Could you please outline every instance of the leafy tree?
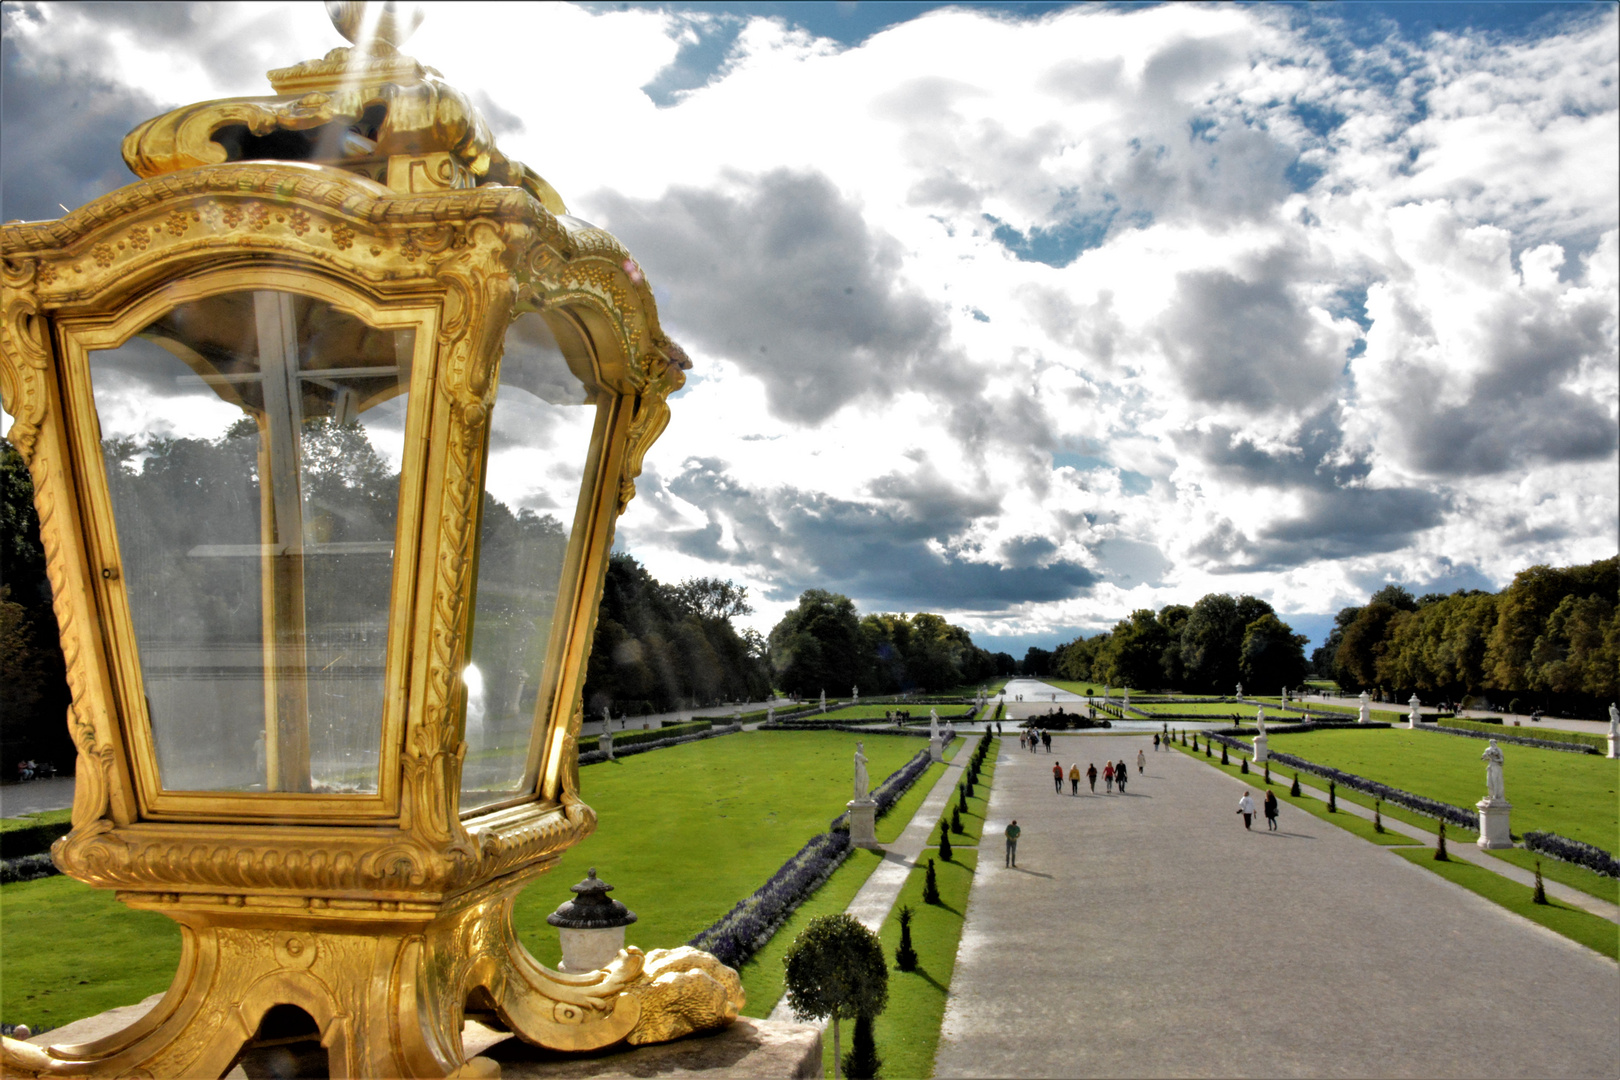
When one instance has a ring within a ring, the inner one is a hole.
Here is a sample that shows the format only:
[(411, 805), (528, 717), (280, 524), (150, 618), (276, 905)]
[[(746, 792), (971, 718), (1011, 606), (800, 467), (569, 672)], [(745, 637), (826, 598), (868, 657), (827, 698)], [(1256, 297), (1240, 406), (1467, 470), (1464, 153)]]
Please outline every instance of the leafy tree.
[(1334, 660), (1335, 678), (1344, 688), (1366, 688), (1378, 685), (1377, 660), (1391, 622), (1402, 610), (1385, 601), (1374, 601), (1361, 608), (1355, 618), (1345, 630)]
[(839, 1020), (881, 1015), (888, 1000), (888, 970), (883, 950), (876, 935), (846, 913), (816, 916), (795, 940), (785, 956), (785, 989), (789, 1005), (797, 1020), (833, 1019), (835, 1078), (841, 1060)]
[(1054, 654), (1050, 651), (1031, 646), (1027, 651), (1021, 666), (1021, 673), (1028, 677), (1048, 676), (1052, 673), (1054, 661)]
[(769, 641), (778, 685), (789, 693), (813, 698), (826, 689), (837, 692), (857, 684), (862, 673), (861, 630), (854, 606), (847, 596), (812, 588), (801, 595), (798, 606), (787, 613), (771, 632)]
[(1183, 629), (1181, 654), (1185, 667), (1188, 685), (1199, 690), (1227, 692), (1240, 678), (1239, 664), (1244, 626), (1237, 602), (1227, 594), (1207, 594), (1193, 606)]
[(1303, 681), (1308, 670), (1303, 649), (1309, 638), (1297, 635), (1274, 614), (1268, 613), (1248, 624), (1241, 645), (1239, 668), (1245, 685), (1263, 688), (1268, 692), (1271, 687), (1296, 686)]
[(1100, 663), (1105, 680), (1117, 685), (1146, 689), (1160, 685), (1162, 677), (1161, 658), (1168, 644), (1168, 635), (1151, 609), (1140, 609), (1115, 626), (1108, 642), (1093, 665), (1094, 671)]

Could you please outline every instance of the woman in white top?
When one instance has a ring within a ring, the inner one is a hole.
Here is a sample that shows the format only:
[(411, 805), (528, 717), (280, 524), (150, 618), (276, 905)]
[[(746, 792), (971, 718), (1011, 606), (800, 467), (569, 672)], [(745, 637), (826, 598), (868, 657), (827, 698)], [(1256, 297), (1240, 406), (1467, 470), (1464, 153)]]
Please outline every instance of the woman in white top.
[(1255, 809), (1255, 805), (1250, 795), (1246, 790), (1240, 801), (1237, 813), (1242, 814), (1244, 825), (1246, 830), (1250, 828)]
[(1137, 756), (1137, 762), (1139, 774), (1143, 773), (1145, 769), (1145, 753), (1140, 747)]

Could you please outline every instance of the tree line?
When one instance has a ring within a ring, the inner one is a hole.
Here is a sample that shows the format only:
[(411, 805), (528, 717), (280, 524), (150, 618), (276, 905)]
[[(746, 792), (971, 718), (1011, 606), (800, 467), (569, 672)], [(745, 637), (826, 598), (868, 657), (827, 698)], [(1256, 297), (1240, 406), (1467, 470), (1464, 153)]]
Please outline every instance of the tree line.
[(1080, 637), (1041, 657), (1032, 649), (1025, 666), (1046, 666), (1024, 672), (1139, 689), (1164, 689), (1228, 695), (1241, 680), (1247, 692), (1268, 694), (1300, 685), (1310, 672), (1303, 648), (1309, 640), (1281, 620), (1269, 604), (1253, 596), (1210, 593), (1191, 606), (1173, 604), (1156, 611), (1140, 608), (1109, 631)]
[(967, 631), (932, 613), (903, 614), (885, 613), (861, 615), (847, 596), (814, 588), (803, 593), (797, 605), (775, 625), (769, 636), (770, 659), (778, 690), (810, 699), (823, 692), (842, 697), (858, 686), (862, 694), (885, 695), (907, 692), (931, 693), (958, 687), (970, 687), (993, 678), (1015, 673), (1017, 666), (1010, 653), (991, 653), (973, 644)]
[(1415, 692), (1423, 699), (1459, 701), (1470, 696), (1517, 712), (1539, 707), (1562, 715), (1599, 717), (1616, 697), (1620, 671), (1620, 555), (1584, 565), (1561, 567), (1535, 565), (1516, 574), (1512, 583), (1497, 594), (1472, 589), (1417, 597), (1399, 585), (1388, 585), (1372, 594), (1364, 605), (1341, 608), (1325, 644), (1313, 653), (1313, 668), (1350, 690), (1381, 690), (1398, 701)]

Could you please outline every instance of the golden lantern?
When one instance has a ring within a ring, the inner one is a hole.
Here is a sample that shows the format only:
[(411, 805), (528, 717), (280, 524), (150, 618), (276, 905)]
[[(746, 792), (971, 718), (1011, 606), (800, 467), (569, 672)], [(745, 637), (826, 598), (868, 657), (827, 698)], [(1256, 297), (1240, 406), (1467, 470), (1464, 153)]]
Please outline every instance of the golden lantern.
[(182, 961), (168, 995), (129, 1030), (94, 1043), (45, 1049), (6, 1040), (6, 1071), (47, 1075), (222, 1076), (254, 1041), (300, 1031), (325, 1050), (333, 1076), (489, 1075), (493, 1062), (464, 1059), (460, 1032), (468, 1014), (563, 1051), (660, 1041), (734, 1020), (743, 1000), (736, 974), (697, 950), (624, 951), (605, 970), (567, 974), (542, 968), (516, 940), (510, 916), (517, 893), (595, 826), (579, 795), (576, 745), (584, 670), (614, 528), (689, 362), (661, 332), (649, 286), (616, 238), (572, 216), (543, 179), (501, 154), (468, 98), (396, 48), (404, 35), (391, 5), (363, 32), (365, 5), (330, 5), (353, 46), (269, 75), (276, 95), (190, 105), (144, 123), (123, 141), (124, 158), (140, 180), (53, 221), (0, 226), (0, 391), (32, 475), (73, 703), (68, 721), (79, 752), (72, 830), (53, 850), (62, 870), (182, 926)]

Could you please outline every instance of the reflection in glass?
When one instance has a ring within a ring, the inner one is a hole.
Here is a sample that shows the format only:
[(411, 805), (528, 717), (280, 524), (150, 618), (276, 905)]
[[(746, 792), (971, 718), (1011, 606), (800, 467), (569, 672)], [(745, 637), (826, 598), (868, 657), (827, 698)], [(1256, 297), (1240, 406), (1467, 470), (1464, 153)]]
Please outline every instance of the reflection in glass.
[(540, 701), (546, 655), (551, 639), (563, 564), (590, 445), (594, 414), (581, 381), (573, 374), (541, 316), (531, 312), (515, 320), (506, 337), (497, 402), (492, 413), (470, 661), (463, 675), (467, 693), (466, 736), (468, 750), (463, 769), (461, 808), (464, 812), (512, 798), (531, 789), (536, 779), (528, 767), (533, 739), (546, 728), (548, 702)]
[(90, 353), (91, 375), (121, 556), (162, 785), (167, 789), (371, 794), (378, 789), (384, 702), (384, 674), (395, 532), (414, 331), (375, 329), (319, 300), (282, 292), (254, 291), (217, 296), (176, 307), (119, 348)]

